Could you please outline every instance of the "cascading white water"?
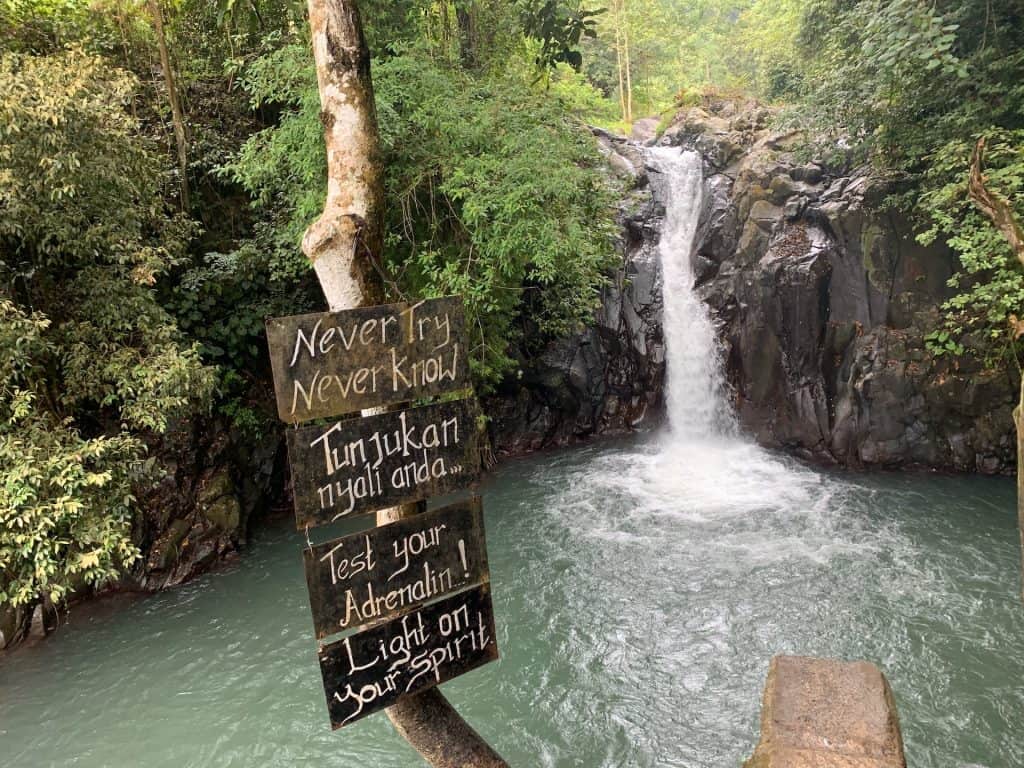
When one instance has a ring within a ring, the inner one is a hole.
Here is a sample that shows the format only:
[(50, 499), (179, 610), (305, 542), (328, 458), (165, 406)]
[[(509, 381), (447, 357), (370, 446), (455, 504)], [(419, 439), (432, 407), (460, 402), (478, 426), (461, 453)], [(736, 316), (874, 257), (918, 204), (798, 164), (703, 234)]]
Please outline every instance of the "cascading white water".
[(634, 470), (648, 477), (639, 495), (644, 504), (690, 517), (709, 520), (750, 514), (755, 510), (790, 510), (797, 505), (812, 510), (823, 503), (829, 492), (821, 493), (819, 478), (764, 450), (742, 435), (731, 407), (723, 373), (723, 358), (709, 310), (696, 291), (692, 260), (703, 200), (702, 160), (698, 154), (669, 146), (646, 149), (647, 166), (660, 176), (653, 189), (666, 211), (659, 244), (663, 281), (663, 325), (667, 370), (665, 391), (669, 430), (662, 440), (652, 443), (653, 453), (634, 455)]
[(699, 154), (672, 147), (658, 147), (647, 150), (649, 162), (663, 177), (665, 220), (659, 245), (663, 276), (664, 315), (663, 328), (667, 357), (666, 401), (669, 425), (675, 439), (687, 439), (735, 434), (734, 421), (725, 396), (721, 357), (713, 325), (707, 308), (694, 289), (694, 276), (691, 259), (702, 205), (702, 163)]

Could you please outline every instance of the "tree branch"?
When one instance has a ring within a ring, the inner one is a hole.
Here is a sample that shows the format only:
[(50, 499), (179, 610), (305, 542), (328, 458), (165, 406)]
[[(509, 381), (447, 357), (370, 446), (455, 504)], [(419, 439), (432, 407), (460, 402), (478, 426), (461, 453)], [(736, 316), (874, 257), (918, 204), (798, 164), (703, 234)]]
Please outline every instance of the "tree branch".
[(988, 188), (982, 169), (986, 141), (983, 137), (978, 140), (974, 150), (971, 165), (969, 183), (969, 197), (984, 215), (989, 218), (1007, 241), (1020, 261), (1024, 266), (1024, 231), (1016, 218), (1009, 202), (998, 193)]

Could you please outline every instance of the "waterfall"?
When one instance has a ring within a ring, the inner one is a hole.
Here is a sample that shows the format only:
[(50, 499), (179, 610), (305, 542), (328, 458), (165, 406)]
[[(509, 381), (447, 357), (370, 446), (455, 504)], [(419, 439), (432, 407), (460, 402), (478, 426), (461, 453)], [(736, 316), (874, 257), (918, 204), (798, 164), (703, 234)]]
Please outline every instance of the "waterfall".
[(720, 349), (708, 309), (694, 289), (694, 277), (691, 260), (702, 204), (703, 179), (701, 158), (697, 153), (670, 147), (656, 147), (647, 150), (647, 158), (653, 169), (661, 174), (664, 183), (659, 185), (665, 207), (665, 219), (659, 245), (663, 279), (663, 327), (667, 364), (666, 401), (669, 427), (674, 440), (687, 440), (735, 434), (735, 424), (726, 396)]

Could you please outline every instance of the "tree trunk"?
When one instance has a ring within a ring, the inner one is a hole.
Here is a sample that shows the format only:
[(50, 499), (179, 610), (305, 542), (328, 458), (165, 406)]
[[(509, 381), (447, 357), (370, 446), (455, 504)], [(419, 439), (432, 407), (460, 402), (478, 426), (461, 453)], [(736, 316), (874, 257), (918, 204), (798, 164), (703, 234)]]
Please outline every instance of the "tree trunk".
[(614, 7), (615, 15), (615, 48), (616, 54), (620, 104), (622, 119), (623, 123), (627, 122), (627, 117), (626, 100), (623, 67), (621, 26), (621, 2), (616, 2)]
[[(363, 34), (358, 10), (353, 0), (307, 0), (327, 151), (328, 191), (322, 215), (306, 230), (301, 247), (313, 265), (331, 310), (344, 310), (382, 301), (383, 283), (379, 259), (383, 245), (383, 205), (382, 166), (368, 50)], [(406, 699), (385, 710), (400, 734), (435, 768), (508, 768), (505, 762), (456, 712), (436, 687)], [(377, 512), (377, 524), (384, 524), (421, 512), (424, 504), (410, 504)]]
[(157, 0), (148, 0), (148, 7), (153, 20), (163, 76), (168, 93), (168, 99), (171, 110), (173, 128), (176, 142), (181, 186), (181, 202), (183, 210), (188, 212), (190, 208), (190, 196), (188, 176), (188, 150), (183, 111), (171, 64), (163, 25), (162, 12)]
[(461, 64), (467, 69), (475, 69), (478, 64), (477, 53), (478, 55), (477, 25), (476, 21), (477, 11), (473, 0), (456, 0), (456, 18), (459, 34), (459, 47)]
[[(1013, 413), (1017, 434), (1017, 504), (1018, 522), (1021, 541), (1022, 563), (1024, 563), (1024, 377), (1022, 377), (1020, 398), (1018, 404)], [(1022, 600), (1024, 600), (1024, 570), (1022, 570)]]
[(630, 24), (629, 15), (626, 11), (626, 2), (623, 0), (623, 55), (626, 72), (626, 122), (632, 124), (633, 122), (633, 77), (630, 71)]
[[(999, 194), (987, 188), (983, 170), (985, 139), (981, 138), (977, 141), (972, 160), (969, 181), (969, 196), (974, 203), (993, 223), (1010, 245), (1020, 262), (1024, 266), (1024, 230), (1015, 215), (1012, 206)], [(1022, 378), (1020, 398), (1013, 415), (1017, 434), (1017, 508), (1022, 550), (1022, 564), (1024, 564), (1024, 378)], [(1024, 570), (1022, 570), (1022, 599), (1024, 599)]]

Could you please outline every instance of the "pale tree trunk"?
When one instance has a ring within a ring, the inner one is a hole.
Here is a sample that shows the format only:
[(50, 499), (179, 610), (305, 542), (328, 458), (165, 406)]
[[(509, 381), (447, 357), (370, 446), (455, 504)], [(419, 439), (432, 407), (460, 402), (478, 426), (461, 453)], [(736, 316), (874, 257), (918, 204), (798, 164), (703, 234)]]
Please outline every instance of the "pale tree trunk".
[[(327, 153), (328, 189), (323, 214), (306, 230), (301, 248), (313, 264), (331, 310), (343, 310), (380, 302), (383, 296), (380, 262), (383, 240), (383, 206), (382, 167), (368, 50), (363, 35), (358, 9), (352, 0), (307, 0)], [(408, 698), (385, 710), (398, 731), (434, 768), (507, 768), (507, 764), (460, 716), (436, 687)], [(377, 524), (385, 524), (421, 512), (423, 504), (410, 504), (377, 512)]]
[(632, 124), (633, 120), (633, 114), (632, 110), (633, 106), (632, 94), (631, 71), (631, 67), (629, 47), (628, 22), (628, 13), (625, 7), (625, 0), (621, 0), (624, 13), (623, 32), (624, 65), (626, 85), (626, 104), (627, 122)]
[(614, 20), (615, 29), (615, 46), (617, 65), (620, 105), (623, 123), (627, 122), (627, 117), (626, 100), (623, 67), (621, 26), (621, 0), (614, 5), (615, 21)]
[(183, 111), (171, 64), (163, 25), (162, 12), (157, 0), (148, 0), (148, 5), (153, 21), (158, 47), (162, 72), (168, 93), (168, 99), (171, 110), (173, 129), (175, 136), (180, 176), (180, 191), (182, 207), (187, 213), (190, 208), (190, 196), (188, 176), (188, 150)]
[[(1016, 217), (1010, 204), (999, 194), (988, 189), (982, 168), (984, 159), (985, 141), (983, 137), (977, 142), (972, 160), (969, 182), (969, 194), (972, 201), (993, 223), (1010, 245), (1020, 262), (1024, 267), (1024, 230)], [(1022, 377), (1020, 399), (1013, 413), (1017, 434), (1017, 507), (1022, 553), (1022, 563), (1024, 563), (1024, 377)], [(1024, 571), (1022, 571), (1022, 599), (1024, 599)]]

